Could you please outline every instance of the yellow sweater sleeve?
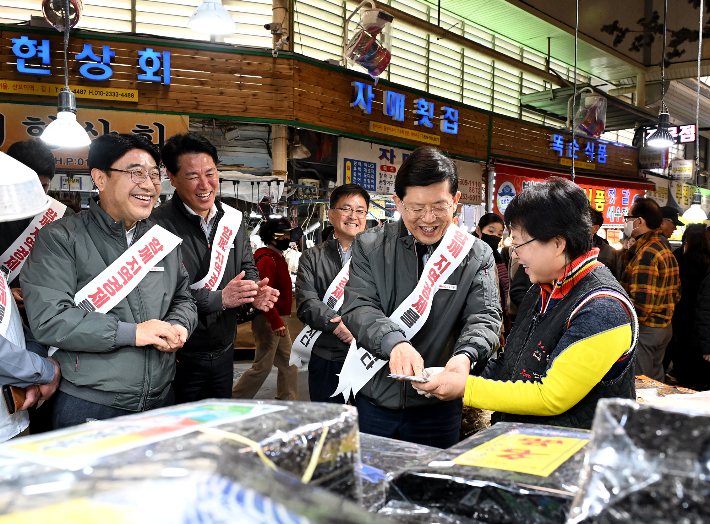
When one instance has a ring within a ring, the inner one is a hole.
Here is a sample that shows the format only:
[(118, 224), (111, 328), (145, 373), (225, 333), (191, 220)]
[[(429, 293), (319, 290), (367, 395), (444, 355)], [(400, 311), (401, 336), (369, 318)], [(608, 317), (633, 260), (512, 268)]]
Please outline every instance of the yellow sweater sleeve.
[(631, 345), (632, 335), (631, 325), (627, 324), (576, 342), (565, 349), (554, 361), (541, 382), (505, 381), (490, 380), (472, 376), (468, 377), (464, 397), (465, 405), (478, 408), (519, 415), (552, 416), (561, 414), (573, 407), (589, 393), (604, 377), (615, 363)]

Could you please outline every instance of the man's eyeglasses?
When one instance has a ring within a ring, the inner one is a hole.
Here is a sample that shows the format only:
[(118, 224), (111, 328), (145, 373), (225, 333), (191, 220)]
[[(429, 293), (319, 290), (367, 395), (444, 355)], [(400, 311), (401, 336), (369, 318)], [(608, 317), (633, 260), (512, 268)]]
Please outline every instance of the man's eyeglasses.
[(147, 178), (150, 177), (152, 183), (156, 185), (161, 183), (162, 177), (160, 170), (156, 168), (148, 171), (141, 167), (137, 167), (129, 170), (124, 170), (112, 168), (105, 169), (106, 171), (110, 171), (126, 173), (130, 174), (132, 181), (136, 184), (143, 184)]
[(354, 215), (358, 218), (364, 218), (367, 214), (367, 210), (360, 209), (356, 210), (349, 206), (343, 206), (345, 207), (340, 207), (330, 208), (332, 209), (341, 211), (345, 216), (350, 216)]
[(518, 245), (511, 244), (510, 249), (511, 252), (516, 254), (517, 256), (518, 252), (517, 249), (537, 240), (538, 239), (534, 238), (533, 239)]
[(448, 215), (453, 205), (453, 202), (448, 203), (447, 205), (441, 206), (436, 206), (431, 208), (421, 207), (407, 208), (402, 201), (402, 207), (411, 217), (415, 219), (422, 218), (426, 217), (427, 213), (431, 212), (434, 217), (439, 218), (443, 217)]

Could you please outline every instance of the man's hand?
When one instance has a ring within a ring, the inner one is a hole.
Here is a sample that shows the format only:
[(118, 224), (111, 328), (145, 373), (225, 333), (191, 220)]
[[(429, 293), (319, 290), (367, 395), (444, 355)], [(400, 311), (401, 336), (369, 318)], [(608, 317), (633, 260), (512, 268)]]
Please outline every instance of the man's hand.
[(471, 361), (466, 355), (462, 353), (452, 357), (447, 363), (444, 371), (447, 372), (459, 373), (460, 374), (469, 375), (471, 367)]
[(11, 292), (14, 298), (19, 310), (24, 310), (24, 303), (21, 288), (11, 288)]
[(25, 392), (26, 398), (24, 404), (16, 409), (17, 412), (25, 410), (31, 407), (40, 399), (40, 395), (39, 386), (33, 385), (25, 388)]
[(171, 326), (175, 334), (177, 335), (178, 339), (175, 349), (176, 350), (182, 347), (186, 343), (188, 336), (188, 331), (184, 326), (176, 324), (171, 325)]
[(55, 374), (53, 380), (48, 384), (39, 386), (39, 399), (46, 400), (50, 398), (55, 392), (59, 384), (61, 377), (61, 373), (59, 364), (57, 360), (50, 356), (46, 358), (53, 363), (55, 370)]
[(246, 271), (243, 271), (233, 279), (232, 279), (222, 291), (222, 304), (224, 308), (234, 308), (254, 301), (259, 289), (257, 283), (250, 280), (243, 280)]
[(257, 293), (253, 301), (253, 306), (257, 309), (266, 312), (272, 309), (275, 305), (280, 294), (279, 290), (267, 286), (269, 279), (265, 278), (256, 283), (258, 287)]
[(136, 336), (136, 346), (140, 347), (152, 345), (161, 351), (170, 352), (174, 352), (182, 346), (180, 335), (168, 322), (153, 319), (137, 325)]
[(349, 345), (352, 341), (354, 337), (342, 321), (340, 316), (339, 316), (329, 321), (332, 323), (337, 323), (339, 324), (333, 332), (336, 337), (344, 343)]
[(274, 332), (277, 336), (281, 337), (285, 337), (287, 333), (287, 331), (286, 326), (281, 326), (281, 327), (273, 329)]
[(429, 378), (429, 381), (424, 383), (411, 383), (415, 389), (424, 391), (436, 397), (441, 400), (452, 400), (464, 397), (467, 378), (468, 374), (444, 371)]
[(710, 355), (703, 355), (703, 357), (706, 361), (710, 362)]
[(424, 368), (424, 362), (421, 356), (409, 342), (401, 342), (394, 347), (390, 355), (390, 373), (395, 374), (413, 376), (422, 376)]

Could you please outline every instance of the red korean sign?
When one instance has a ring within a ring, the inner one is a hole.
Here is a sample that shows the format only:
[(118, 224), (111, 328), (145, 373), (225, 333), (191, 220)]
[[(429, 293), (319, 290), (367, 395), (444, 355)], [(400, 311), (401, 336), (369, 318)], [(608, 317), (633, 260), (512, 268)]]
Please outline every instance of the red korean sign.
[[(605, 227), (622, 227), (625, 221), (623, 217), (628, 214), (628, 209), (636, 199), (644, 197), (646, 189), (651, 190), (656, 189), (652, 183), (616, 181), (576, 176), (575, 181), (586, 193), (591, 206), (603, 214)], [(493, 212), (503, 216), (508, 204), (517, 194), (530, 187), (543, 182), (549, 177), (558, 176), (570, 179), (568, 174), (555, 173), (539, 169), (499, 164), (496, 168), (493, 202)]]

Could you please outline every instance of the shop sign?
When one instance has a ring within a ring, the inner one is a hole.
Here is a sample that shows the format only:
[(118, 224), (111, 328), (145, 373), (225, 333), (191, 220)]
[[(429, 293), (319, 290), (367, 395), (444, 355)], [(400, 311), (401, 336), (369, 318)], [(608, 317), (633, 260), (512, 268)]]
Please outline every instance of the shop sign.
[[(24, 35), (19, 38), (13, 38), (11, 49), (17, 60), (15, 65), (18, 72), (37, 75), (50, 75), (50, 40), (34, 40)], [(80, 75), (86, 79), (100, 81), (112, 78), (113, 72), (111, 61), (115, 54), (108, 45), (97, 45), (96, 52), (91, 43), (85, 43), (81, 52), (73, 56), (75, 60), (83, 62), (79, 69)], [(138, 61), (137, 80), (156, 82), (160, 82), (167, 85), (171, 84), (170, 52), (164, 51), (157, 51), (149, 47), (143, 50), (138, 50)]]
[[(131, 133), (141, 135), (160, 147), (164, 144), (165, 140), (174, 134), (188, 132), (189, 117), (185, 115), (173, 115), (77, 108), (77, 120), (84, 128), (91, 139), (110, 133)], [(20, 104), (0, 104), (0, 150), (6, 152), (8, 147), (15, 142), (40, 137), (48, 124), (56, 118), (56, 108), (51, 106), (40, 106)], [(83, 148), (61, 148), (53, 150), (58, 169), (87, 169), (88, 147)]]
[[(395, 179), (398, 171), (402, 164), (413, 151), (340, 137), (338, 145), (338, 185), (346, 183), (356, 183), (370, 193), (386, 195), (393, 195)], [(481, 204), (483, 200), (482, 167), (479, 163), (455, 160), (459, 177), (459, 190), (462, 194), (459, 202), (463, 204)]]
[[(102, 87), (94, 88), (83, 86), (68, 86), (77, 98), (95, 99), (121, 101), (138, 102), (138, 90)], [(31, 95), (46, 96), (57, 96), (59, 92), (64, 88), (64, 84), (55, 84), (32, 82), (0, 80), (0, 93)]]
[(639, 169), (664, 169), (668, 166), (669, 154), (668, 148), (655, 148), (648, 146), (639, 147)]
[[(635, 200), (645, 196), (645, 190), (627, 187), (622, 182), (615, 184), (606, 181), (590, 182), (588, 178), (578, 185), (585, 191), (591, 207), (603, 213), (605, 227), (622, 227), (624, 223), (624, 217)], [(525, 189), (544, 182), (546, 178), (535, 178), (497, 173), (495, 180), (495, 194), (493, 200), (493, 211), (503, 217), (507, 205), (514, 197)], [(552, 172), (549, 176), (553, 176)]]
[(694, 160), (692, 159), (688, 160), (684, 159), (676, 159), (671, 161), (670, 171), (670, 175), (672, 179), (677, 180), (688, 180), (692, 179), (695, 171), (694, 166)]
[(370, 131), (396, 137), (438, 145), (440, 144), (440, 137), (434, 134), (422, 132), (374, 121), (370, 121)]
[(587, 167), (581, 162), (603, 164), (607, 164), (607, 144), (584, 139), (577, 137), (570, 137), (560, 134), (552, 134), (550, 142), (550, 149), (559, 155), (562, 165), (571, 165), (572, 160), (576, 160), (574, 165), (590, 169), (594, 169), (594, 167)]
[[(669, 134), (675, 139), (677, 144), (696, 142), (696, 127), (693, 123), (688, 125), (672, 126), (668, 128)], [(646, 141), (656, 130), (656, 128), (648, 128), (646, 131)]]

